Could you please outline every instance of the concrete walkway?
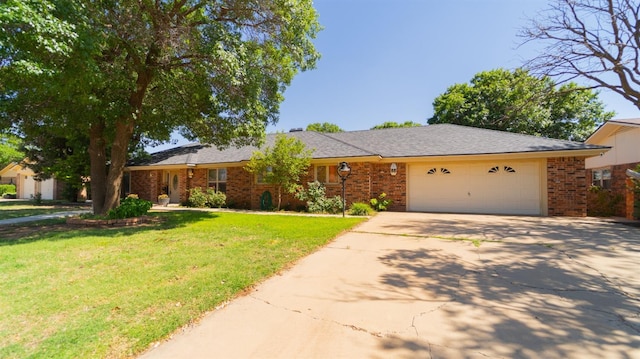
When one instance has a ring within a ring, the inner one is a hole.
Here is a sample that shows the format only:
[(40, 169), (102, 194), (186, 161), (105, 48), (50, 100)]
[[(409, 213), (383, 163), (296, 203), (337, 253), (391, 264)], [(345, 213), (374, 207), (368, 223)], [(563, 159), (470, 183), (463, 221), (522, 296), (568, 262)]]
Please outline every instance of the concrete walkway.
[(250, 293), (209, 314), (199, 324), (183, 330), (143, 355), (143, 359), (172, 358), (640, 358), (640, 228), (593, 219), (444, 215), (386, 212), (378, 215), (354, 230), (339, 237), (327, 247), (305, 258), (290, 270), (263, 283)]
[(75, 210), (73, 211), (66, 211), (53, 213), (49, 214), (37, 215), (32, 216), (7, 219), (0, 220), (0, 225), (7, 225), (23, 223), (31, 222), (49, 219), (62, 218), (78, 215), (91, 212), (91, 210)]

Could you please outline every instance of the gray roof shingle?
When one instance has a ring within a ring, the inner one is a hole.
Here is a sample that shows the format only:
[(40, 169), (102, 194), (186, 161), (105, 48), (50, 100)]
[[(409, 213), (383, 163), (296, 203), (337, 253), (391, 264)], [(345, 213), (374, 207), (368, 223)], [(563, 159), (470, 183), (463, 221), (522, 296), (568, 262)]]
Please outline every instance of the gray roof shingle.
[[(288, 136), (296, 137), (306, 144), (307, 148), (315, 149), (313, 159), (320, 159), (377, 156), (385, 158), (452, 156), (491, 154), (526, 153), (602, 149), (606, 147), (568, 141), (448, 124), (439, 124), (418, 127), (355, 131), (338, 133), (296, 132), (287, 133)], [(158, 166), (173, 165), (227, 163), (247, 161), (257, 148), (252, 146), (236, 147), (219, 150), (214, 146), (193, 143), (152, 154), (149, 160), (129, 164), (133, 166)], [(276, 134), (267, 134), (263, 148), (275, 144)]]

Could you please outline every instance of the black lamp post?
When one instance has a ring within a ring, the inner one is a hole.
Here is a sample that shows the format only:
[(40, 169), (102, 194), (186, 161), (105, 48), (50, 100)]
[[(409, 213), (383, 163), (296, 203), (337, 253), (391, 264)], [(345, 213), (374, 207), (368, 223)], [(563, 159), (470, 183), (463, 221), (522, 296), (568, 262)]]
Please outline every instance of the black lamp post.
[(342, 162), (338, 164), (337, 169), (338, 174), (340, 177), (342, 181), (342, 187), (343, 209), (343, 217), (345, 217), (346, 204), (345, 183), (345, 182), (347, 178), (351, 173), (351, 169), (348, 164), (347, 162)]

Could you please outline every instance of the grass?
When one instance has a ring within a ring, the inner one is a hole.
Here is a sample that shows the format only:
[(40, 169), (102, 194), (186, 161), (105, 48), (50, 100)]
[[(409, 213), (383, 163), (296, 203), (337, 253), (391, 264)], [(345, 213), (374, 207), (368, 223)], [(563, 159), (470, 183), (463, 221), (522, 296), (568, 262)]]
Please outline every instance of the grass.
[(51, 201), (43, 201), (43, 204), (37, 205), (32, 201), (9, 201), (5, 202), (0, 202), (0, 220), (5, 219), (10, 219), (29, 216), (49, 214), (64, 211), (84, 209), (88, 209), (91, 207), (76, 205), (66, 205)]
[(182, 326), (198, 320), (202, 315), (327, 243), (341, 232), (361, 222), (362, 218), (317, 217), (184, 211), (154, 214), (166, 218), (165, 222), (144, 227), (103, 229), (70, 229), (62, 231), (41, 231), (19, 239), (0, 239), (0, 358), (86, 357), (112, 358), (136, 355)]

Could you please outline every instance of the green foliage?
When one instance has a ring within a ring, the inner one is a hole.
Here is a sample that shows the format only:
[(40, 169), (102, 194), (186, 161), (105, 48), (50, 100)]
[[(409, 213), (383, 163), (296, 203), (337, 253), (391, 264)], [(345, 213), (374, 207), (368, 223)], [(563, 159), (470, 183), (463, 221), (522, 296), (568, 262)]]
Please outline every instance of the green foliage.
[(278, 197), (277, 210), (280, 210), (282, 190), (292, 193), (296, 191), (298, 183), (301, 177), (306, 174), (310, 163), (313, 150), (306, 149), (306, 145), (301, 141), (293, 137), (289, 137), (284, 134), (280, 133), (276, 135), (274, 147), (268, 147), (263, 151), (255, 151), (245, 169), (250, 173), (263, 176), (264, 182), (276, 186)]
[(1, 169), (13, 162), (17, 163), (24, 159), (25, 156), (22, 151), (20, 151), (21, 144), (21, 140), (17, 136), (6, 134), (0, 134), (0, 169)]
[(36, 195), (32, 195), (31, 198), (33, 202), (37, 205), (41, 205), (43, 203), (42, 194), (39, 192), (38, 192), (34, 194)]
[(0, 30), (3, 34), (0, 47), (0, 127), (24, 135), (25, 145), (47, 150), (49, 145), (42, 145), (42, 137), (69, 139), (65, 146), (78, 156), (85, 150), (91, 164), (92, 196), (95, 210), (102, 214), (117, 204), (119, 183), (128, 155), (148, 143), (167, 142), (174, 131), (180, 131), (183, 136), (221, 147), (261, 143), (266, 126), (276, 122), (284, 91), (298, 72), (313, 69), (319, 56), (312, 42), (321, 27), (311, 0), (289, 1), (272, 0), (223, 2), (210, 0), (198, 1), (125, 1), (8, 0), (0, 3)]
[(308, 188), (305, 190), (302, 186), (298, 186), (295, 195), (298, 199), (307, 203), (307, 211), (313, 213), (329, 213), (333, 214), (341, 212), (343, 208), (343, 201), (340, 196), (336, 196), (329, 198), (326, 197), (326, 189), (324, 185), (317, 181), (308, 183)]
[(153, 205), (151, 201), (140, 199), (135, 196), (129, 196), (123, 200), (122, 200), (119, 206), (109, 211), (107, 215), (108, 219), (121, 219), (126, 218), (137, 217), (141, 216), (145, 214), (151, 209)]
[(392, 202), (393, 201), (389, 199), (385, 199), (387, 195), (383, 192), (377, 197), (379, 198), (373, 198), (370, 200), (370, 204), (372, 208), (376, 211), (385, 211)]
[(371, 128), (373, 130), (378, 129), (395, 128), (414, 127), (418, 127), (422, 126), (422, 124), (411, 121), (406, 121), (402, 123), (395, 122), (391, 121), (387, 122), (385, 122), (379, 125), (377, 125)]
[(622, 203), (624, 197), (620, 194), (614, 194), (611, 190), (603, 189), (597, 186), (592, 186), (589, 188), (588, 199), (588, 216), (605, 217), (615, 216), (617, 207)]
[(354, 202), (356, 203), (352, 203), (349, 209), (349, 213), (350, 215), (359, 216), (367, 216), (371, 215), (374, 211), (369, 205), (370, 204), (359, 202)]
[(0, 184), (0, 197), (1, 197), (5, 194), (9, 194), (16, 193), (16, 185), (12, 184)]
[(207, 197), (200, 187), (195, 187), (197, 188), (193, 188), (188, 192), (190, 192), (189, 197), (187, 201), (187, 206), (192, 207), (201, 208), (205, 208), (207, 203)]
[(338, 126), (338, 125), (331, 123), (326, 122), (322, 123), (312, 123), (308, 125), (307, 124), (306, 131), (312, 131), (324, 133), (336, 133), (345, 131)]
[(433, 101), (434, 115), (428, 120), (429, 124), (449, 123), (554, 138), (581, 141), (587, 138), (599, 125), (613, 117), (614, 112), (604, 112), (604, 105), (598, 98), (597, 93), (580, 87), (574, 83), (568, 83), (559, 87), (548, 77), (538, 78), (521, 69), (510, 71), (503, 69), (498, 69), (477, 73), (468, 84), (454, 84), (448, 90)]
[(208, 188), (205, 193), (199, 186), (190, 190), (190, 194), (189, 198), (187, 202), (187, 206), (191, 207), (202, 208), (208, 207), (213, 208), (219, 208), (223, 207), (226, 203), (226, 194), (222, 192), (217, 192), (212, 188)]

